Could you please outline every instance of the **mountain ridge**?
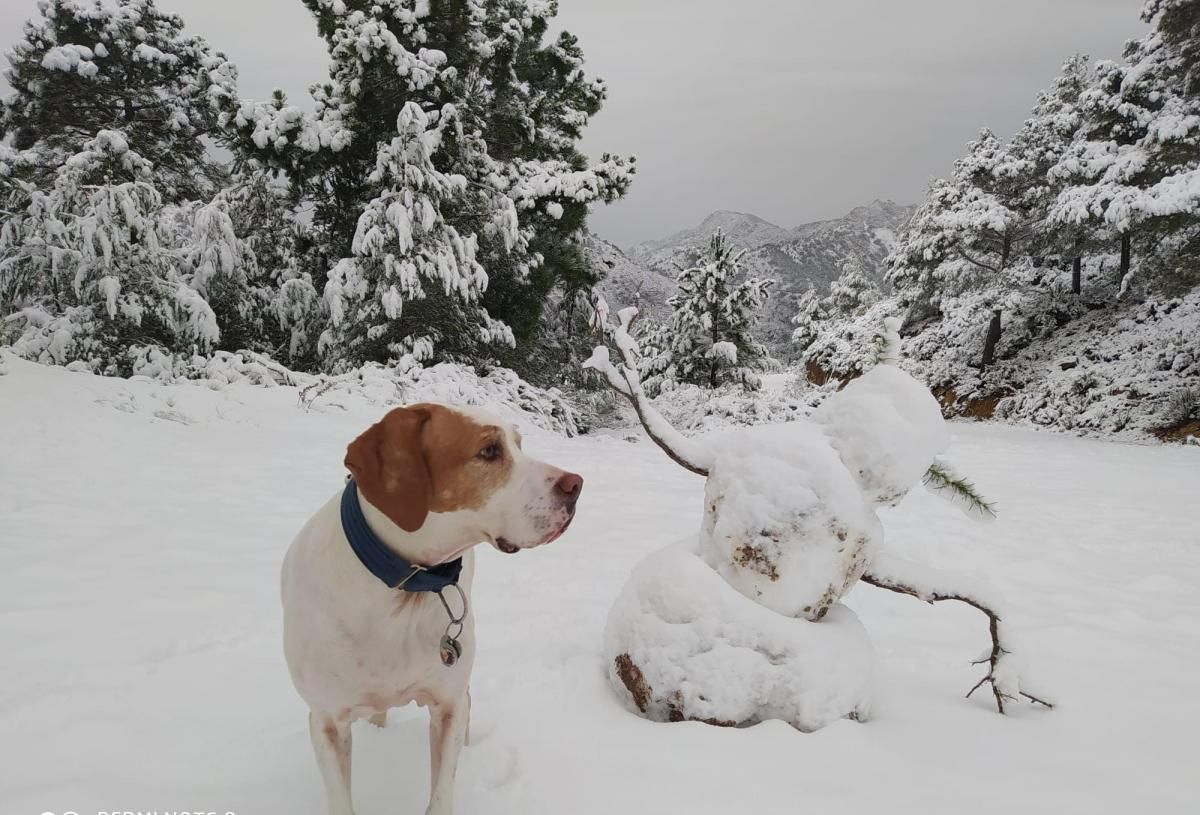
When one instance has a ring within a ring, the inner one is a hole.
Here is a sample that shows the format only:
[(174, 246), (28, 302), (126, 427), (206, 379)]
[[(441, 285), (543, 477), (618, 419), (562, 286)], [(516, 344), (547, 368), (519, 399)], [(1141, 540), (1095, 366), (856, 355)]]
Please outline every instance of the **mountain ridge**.
[(588, 254), (610, 271), (600, 290), (616, 306), (636, 305), (652, 316), (663, 316), (667, 310), (664, 299), (674, 292), (678, 266), (689, 264), (706, 247), (712, 232), (721, 227), (732, 244), (745, 250), (741, 263), (745, 274), (771, 277), (777, 280), (756, 332), (776, 356), (786, 359), (795, 356), (790, 344), (791, 322), (799, 298), (812, 286), (823, 290), (839, 275), (841, 262), (849, 255), (858, 255), (868, 275), (883, 280), (882, 263), (900, 231), (917, 207), (884, 199), (877, 199), (852, 209), (841, 217), (801, 224), (789, 230), (753, 214), (729, 210), (717, 210), (705, 217), (700, 223), (657, 240), (646, 241), (624, 250), (593, 235)]

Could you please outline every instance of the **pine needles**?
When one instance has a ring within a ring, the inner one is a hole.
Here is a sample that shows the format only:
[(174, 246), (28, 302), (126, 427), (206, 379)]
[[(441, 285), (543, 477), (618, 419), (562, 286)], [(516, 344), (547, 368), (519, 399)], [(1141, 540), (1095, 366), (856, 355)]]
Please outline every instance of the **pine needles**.
[(972, 482), (958, 473), (948, 464), (941, 460), (935, 460), (923, 476), (923, 483), (931, 492), (953, 503), (967, 514), (981, 520), (993, 520), (996, 516), (996, 506), (982, 496)]

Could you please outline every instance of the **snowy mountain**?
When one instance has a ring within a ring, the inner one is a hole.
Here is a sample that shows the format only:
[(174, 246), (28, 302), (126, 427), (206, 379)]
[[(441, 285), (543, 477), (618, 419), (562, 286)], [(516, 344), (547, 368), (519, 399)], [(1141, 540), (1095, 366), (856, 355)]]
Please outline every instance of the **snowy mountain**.
[(869, 276), (882, 278), (882, 263), (900, 227), (909, 219), (915, 207), (878, 199), (839, 218), (809, 223), (788, 230), (751, 214), (726, 211), (715, 211), (698, 225), (659, 240), (644, 242), (622, 253), (609, 243), (596, 239), (596, 256), (612, 271), (601, 288), (611, 302), (621, 306), (630, 304), (640, 282), (642, 307), (659, 302), (657, 294), (673, 291), (677, 265), (686, 265), (716, 229), (721, 228), (733, 244), (747, 250), (741, 265), (747, 274), (771, 277), (777, 280), (757, 334), (776, 356), (789, 360), (794, 354), (790, 344), (791, 324), (798, 298), (811, 286), (824, 292), (838, 275), (841, 262), (848, 256), (857, 254)]
[(732, 238), (736, 235), (737, 243), (745, 248), (787, 242), (791, 237), (791, 232), (752, 214), (722, 210), (718, 210), (709, 215), (697, 226), (679, 231), (665, 238), (645, 242), (631, 248), (628, 253), (632, 258), (654, 265), (671, 258), (681, 249), (700, 249), (707, 246), (710, 236), (719, 229)]
[(666, 301), (674, 292), (676, 287), (674, 270), (664, 271), (649, 268), (630, 257), (615, 245), (594, 235), (589, 235), (585, 247), (585, 253), (592, 267), (604, 270), (605, 276), (599, 287), (601, 293), (615, 309), (636, 304), (644, 314), (661, 315), (667, 311)]

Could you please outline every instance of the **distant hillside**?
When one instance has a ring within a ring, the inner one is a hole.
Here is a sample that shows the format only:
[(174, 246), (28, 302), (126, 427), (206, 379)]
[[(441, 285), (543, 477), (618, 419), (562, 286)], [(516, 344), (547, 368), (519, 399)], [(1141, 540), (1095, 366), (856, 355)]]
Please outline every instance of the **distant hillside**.
[(748, 274), (775, 278), (777, 282), (758, 333), (778, 357), (788, 360), (794, 356), (790, 343), (791, 321), (799, 297), (811, 286), (824, 291), (837, 276), (841, 261), (849, 254), (858, 254), (868, 272), (882, 278), (882, 263), (900, 227), (910, 218), (915, 206), (876, 200), (839, 218), (800, 225), (792, 229), (784, 228), (751, 214), (726, 211), (713, 212), (698, 225), (662, 239), (642, 243), (623, 253), (605, 240), (594, 239), (588, 251), (611, 272), (601, 289), (615, 306), (631, 305), (640, 284), (640, 303), (645, 311), (661, 311), (661, 305), (673, 290), (678, 266), (689, 263), (717, 228), (722, 229), (734, 244), (746, 250), (742, 265)]
[(720, 229), (730, 236), (736, 236), (739, 245), (748, 248), (767, 244), (787, 242), (793, 236), (790, 231), (751, 214), (721, 210), (709, 214), (698, 226), (683, 230), (665, 238), (645, 242), (631, 248), (627, 254), (640, 261), (651, 263), (670, 259), (679, 249), (696, 249), (706, 247), (713, 232)]
[(644, 315), (660, 315), (667, 310), (666, 301), (675, 291), (675, 274), (650, 269), (632, 259), (615, 245), (592, 234), (586, 241), (585, 252), (593, 267), (605, 269), (605, 276), (599, 288), (601, 293), (614, 309), (636, 304)]

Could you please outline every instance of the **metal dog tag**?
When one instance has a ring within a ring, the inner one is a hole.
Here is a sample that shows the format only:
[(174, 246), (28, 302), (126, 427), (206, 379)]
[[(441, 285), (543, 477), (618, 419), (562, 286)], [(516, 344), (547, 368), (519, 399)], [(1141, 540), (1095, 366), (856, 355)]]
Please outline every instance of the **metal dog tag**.
[(442, 638), (440, 644), (440, 655), (442, 663), (449, 667), (455, 665), (461, 656), (462, 650), (459, 642), (448, 634), (445, 634)]

